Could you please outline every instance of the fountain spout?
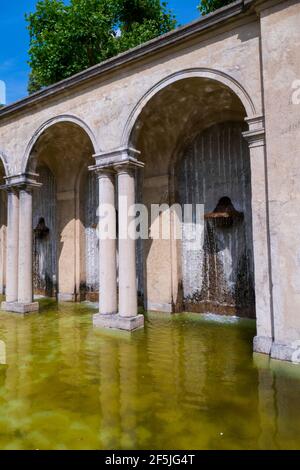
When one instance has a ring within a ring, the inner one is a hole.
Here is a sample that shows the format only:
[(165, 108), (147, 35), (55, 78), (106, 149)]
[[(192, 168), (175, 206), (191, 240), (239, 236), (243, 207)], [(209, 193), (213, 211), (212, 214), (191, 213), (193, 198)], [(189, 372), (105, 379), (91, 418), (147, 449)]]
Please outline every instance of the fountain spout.
[(204, 216), (205, 220), (213, 220), (217, 226), (223, 228), (232, 226), (236, 223), (243, 220), (244, 216), (243, 212), (240, 212), (235, 209), (229, 197), (222, 197), (219, 201), (214, 211), (205, 214)]
[(34, 230), (35, 237), (38, 239), (42, 239), (46, 237), (49, 233), (49, 229), (46, 225), (45, 220), (42, 216), (39, 220), (38, 224)]

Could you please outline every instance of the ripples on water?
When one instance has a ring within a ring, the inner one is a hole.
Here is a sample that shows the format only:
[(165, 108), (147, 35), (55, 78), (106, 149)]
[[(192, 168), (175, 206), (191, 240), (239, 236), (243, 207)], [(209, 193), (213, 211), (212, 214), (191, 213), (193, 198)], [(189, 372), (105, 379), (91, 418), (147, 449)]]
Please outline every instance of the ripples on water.
[(300, 366), (272, 361), (263, 356), (252, 356), (252, 339), (255, 333), (255, 322), (244, 320), (226, 320), (212, 315), (182, 314), (178, 315), (152, 314), (147, 316), (146, 328), (132, 334), (115, 331), (93, 330), (92, 317), (95, 310), (85, 305), (57, 305), (44, 300), (42, 313), (22, 318), (9, 314), (0, 314), (0, 449), (197, 449), (300, 448)]

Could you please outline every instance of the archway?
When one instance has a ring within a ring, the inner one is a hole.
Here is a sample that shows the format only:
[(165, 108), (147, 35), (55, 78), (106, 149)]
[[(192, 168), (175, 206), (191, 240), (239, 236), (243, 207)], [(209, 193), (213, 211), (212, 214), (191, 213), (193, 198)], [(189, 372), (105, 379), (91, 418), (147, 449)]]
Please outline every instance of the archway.
[[(184, 232), (181, 240), (163, 239), (144, 241), (139, 260), (139, 275), (143, 280), (142, 292), (146, 308), (150, 310), (173, 311), (191, 310), (198, 311), (212, 310), (217, 313), (254, 316), (254, 279), (251, 204), (251, 177), (248, 145), (243, 141), (242, 132), (246, 130), (245, 118), (255, 111), (250, 99), (236, 83), (232, 88), (229, 81), (220, 80), (207, 76), (189, 76), (170, 81), (165, 87), (161, 86), (150, 98), (146, 98), (130, 134), (129, 144), (140, 151), (145, 164), (141, 193), (143, 202), (150, 208), (150, 204), (179, 203), (182, 207), (184, 203), (204, 204), (204, 211), (207, 215), (216, 209), (220, 200), (230, 201), (230, 205), (240, 216), (231, 227), (214, 229), (213, 242), (211, 238), (211, 223), (206, 219), (204, 242), (191, 254), (185, 249)], [(214, 275), (215, 288), (209, 287), (204, 294), (206, 284), (211, 282)], [(247, 302), (240, 302), (244, 292)]]
[[(62, 301), (71, 301), (84, 299), (88, 290), (86, 280), (87, 267), (93, 260), (86, 248), (90, 230), (95, 230), (95, 226), (90, 226), (96, 217), (97, 205), (97, 199), (90, 196), (89, 186), (95, 186), (95, 180), (88, 170), (89, 166), (93, 164), (93, 155), (95, 151), (95, 145), (90, 133), (74, 119), (57, 118), (52, 122), (42, 126), (31, 141), (31, 146), (26, 150), (28, 157), (24, 157), (26, 171), (38, 174), (37, 180), (42, 184), (41, 188), (34, 189), (33, 199), (34, 259), (34, 286), (35, 294), (51, 296), (56, 296)], [(91, 193), (95, 194), (95, 188)]]

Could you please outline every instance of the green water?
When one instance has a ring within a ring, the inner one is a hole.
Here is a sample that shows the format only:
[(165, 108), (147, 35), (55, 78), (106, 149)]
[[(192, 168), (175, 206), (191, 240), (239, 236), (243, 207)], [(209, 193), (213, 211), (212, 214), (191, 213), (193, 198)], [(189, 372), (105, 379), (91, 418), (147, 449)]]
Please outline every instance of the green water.
[(298, 366), (268, 360), (263, 356), (252, 357), (251, 346), (252, 338), (255, 333), (255, 324), (249, 320), (227, 325), (196, 314), (167, 315), (155, 314), (147, 316), (145, 329), (132, 334), (92, 329), (93, 309), (83, 305), (57, 305), (43, 301), (41, 313), (22, 318), (11, 314), (0, 314), (0, 449), (197, 449), (300, 448), (300, 370)]

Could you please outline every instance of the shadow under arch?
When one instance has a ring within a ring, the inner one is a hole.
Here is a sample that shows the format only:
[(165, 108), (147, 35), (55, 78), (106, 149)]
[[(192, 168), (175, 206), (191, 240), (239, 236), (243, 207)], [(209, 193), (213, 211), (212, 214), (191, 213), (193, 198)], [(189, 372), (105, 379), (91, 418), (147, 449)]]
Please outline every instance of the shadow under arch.
[(208, 68), (189, 68), (174, 73), (165, 77), (149, 89), (138, 102), (132, 111), (125, 125), (122, 135), (122, 146), (130, 146), (131, 136), (137, 121), (139, 117), (150, 100), (161, 91), (176, 82), (190, 78), (209, 79), (225, 86), (239, 98), (246, 112), (246, 118), (254, 118), (257, 114), (257, 110), (252, 99), (246, 89), (234, 78), (222, 71)]
[[(86, 187), (80, 187), (81, 174), (89, 175), (88, 167), (94, 163), (93, 156), (98, 148), (96, 139), (92, 131), (84, 123), (73, 116), (63, 115), (49, 120), (36, 131), (27, 147), (23, 162), (23, 171), (31, 171), (37, 173), (37, 177), (42, 186), (34, 192), (34, 207), (35, 233), (38, 238), (41, 222), (46, 226), (47, 232), (44, 237), (37, 240), (35, 257), (36, 273), (36, 295), (45, 295), (51, 291), (57, 295), (60, 300), (72, 301), (81, 299), (80, 286), (84, 284), (85, 258), (85, 252), (84, 243), (80, 243), (85, 237), (85, 219), (84, 202), (86, 198)], [(96, 213), (96, 207), (89, 208)]]
[(48, 120), (41, 125), (39, 127), (34, 133), (28, 143), (25, 150), (22, 160), (22, 172), (26, 172), (32, 151), (35, 145), (43, 133), (48, 129), (56, 124), (61, 123), (71, 123), (76, 125), (82, 129), (86, 133), (90, 140), (92, 144), (93, 148), (95, 154), (101, 151), (98, 142), (94, 133), (90, 127), (80, 118), (74, 115), (68, 114), (63, 114), (54, 117)]
[(8, 176), (9, 174), (9, 166), (8, 161), (9, 161), (8, 157), (6, 153), (0, 149), (0, 160), (2, 164), (4, 171), (4, 176)]

